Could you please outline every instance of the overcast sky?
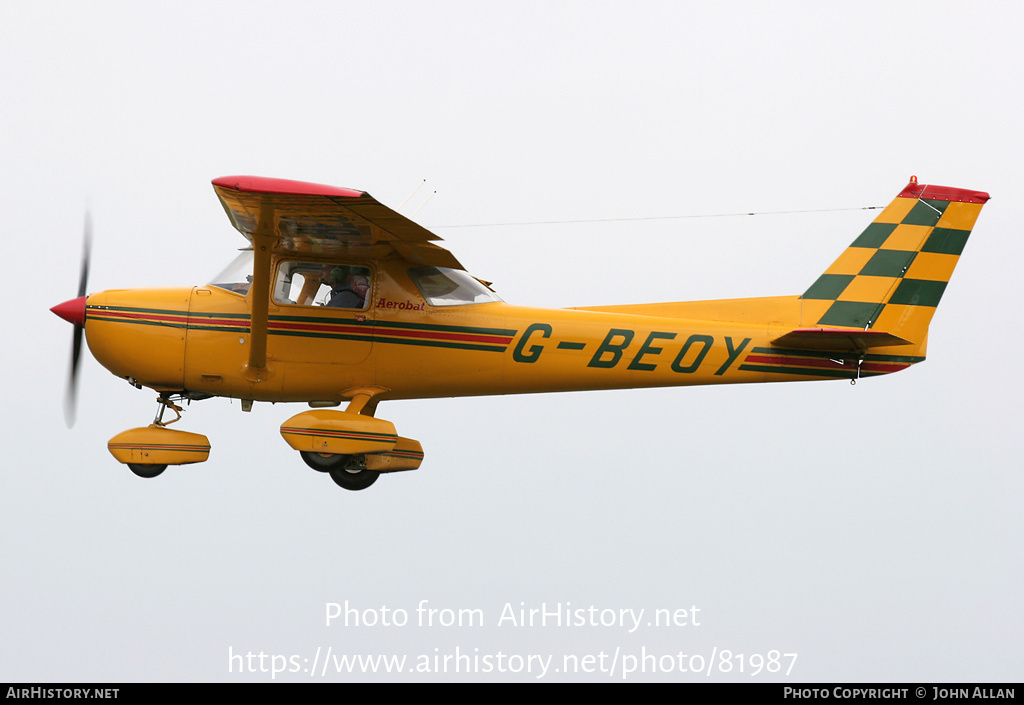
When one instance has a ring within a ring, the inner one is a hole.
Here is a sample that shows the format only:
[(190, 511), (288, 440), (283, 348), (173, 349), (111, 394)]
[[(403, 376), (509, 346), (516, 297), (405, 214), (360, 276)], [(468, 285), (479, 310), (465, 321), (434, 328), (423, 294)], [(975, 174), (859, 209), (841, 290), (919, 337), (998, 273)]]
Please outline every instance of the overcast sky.
[[(1013, 363), (1023, 341), (1015, 305), (1021, 296), (1022, 7), (1013, 2), (638, 2), (177, 2), (9, 2), (0, 3), (0, 195), (12, 295), (5, 310), (0, 570), (0, 681), (690, 680), (897, 681), (1020, 681), (1024, 676), (1020, 374)], [(83, 212), (90, 207), (96, 229), (90, 289), (204, 284), (244, 245), (212, 193), (211, 178), (254, 173), (362, 189), (395, 208), (425, 178), (408, 210), (437, 190), (415, 217), (510, 303), (551, 307), (794, 294), (804, 290), (874, 217), (858, 208), (888, 204), (910, 178), (992, 193), (932, 323), (927, 362), (896, 375), (861, 381), (386, 402), (377, 413), (422, 443), (427, 457), (419, 471), (386, 476), (366, 492), (345, 492), (305, 466), (280, 438), (278, 426), (304, 407), (208, 400), (190, 405), (179, 427), (211, 438), (211, 460), (142, 481), (112, 459), (107, 439), (153, 419), (155, 394), (134, 389), (86, 357), (76, 427), (66, 430), (61, 409), (72, 329), (46, 310), (76, 293)], [(543, 606), (617, 620), (606, 626), (514, 625), (505, 610)], [(406, 658), (400, 673), (339, 673), (329, 652)], [(365, 618), (408, 617), (405, 626), (326, 624), (330, 603), (347, 603)], [(484, 624), (420, 627), (419, 605), (435, 609), (482, 617)], [(825, 209), (829, 212), (652, 220), (661, 217)], [(660, 608), (686, 624), (649, 626)], [(479, 225), (569, 220), (607, 222), (483, 227)]]

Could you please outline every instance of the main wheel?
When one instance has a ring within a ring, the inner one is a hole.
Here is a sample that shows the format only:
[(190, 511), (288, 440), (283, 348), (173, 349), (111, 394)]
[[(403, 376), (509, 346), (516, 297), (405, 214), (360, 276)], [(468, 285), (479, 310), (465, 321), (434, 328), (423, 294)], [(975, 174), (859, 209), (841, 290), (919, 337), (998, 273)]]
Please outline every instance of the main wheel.
[(300, 455), (305, 463), (313, 469), (319, 472), (328, 472), (333, 469), (342, 469), (350, 462), (350, 456), (341, 454), (328, 454), (304, 451), (300, 451)]
[(127, 466), (136, 475), (143, 478), (154, 478), (161, 474), (167, 467), (167, 464), (140, 464), (128, 463)]
[(348, 490), (361, 490), (369, 487), (377, 480), (380, 474), (379, 472), (365, 469), (351, 469), (341, 468), (339, 469), (333, 469), (328, 471), (333, 481), (339, 486)]

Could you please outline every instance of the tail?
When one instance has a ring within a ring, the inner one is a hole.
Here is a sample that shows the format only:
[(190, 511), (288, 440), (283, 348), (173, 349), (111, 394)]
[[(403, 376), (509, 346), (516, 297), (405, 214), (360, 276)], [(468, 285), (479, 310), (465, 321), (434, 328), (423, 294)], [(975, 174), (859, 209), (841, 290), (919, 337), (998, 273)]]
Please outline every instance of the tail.
[(921, 184), (913, 176), (910, 183), (896, 198), (807, 290), (801, 297), (804, 321), (816, 321), (814, 328), (793, 331), (772, 342), (822, 350), (835, 349), (837, 341), (848, 340), (854, 330), (859, 331), (856, 342), (845, 343), (861, 349), (913, 344), (922, 356), (929, 324), (982, 207), (990, 198), (986, 192)]

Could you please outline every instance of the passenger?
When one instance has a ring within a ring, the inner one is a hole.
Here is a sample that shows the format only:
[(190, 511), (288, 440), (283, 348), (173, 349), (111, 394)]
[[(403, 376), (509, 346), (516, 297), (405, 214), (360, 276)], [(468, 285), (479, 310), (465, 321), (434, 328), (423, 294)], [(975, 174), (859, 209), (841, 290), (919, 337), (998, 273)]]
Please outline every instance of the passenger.
[(332, 287), (327, 305), (330, 307), (364, 309), (366, 294), (369, 288), (369, 282), (366, 276), (358, 273), (359, 269), (344, 267), (334, 267), (330, 273), (330, 283)]

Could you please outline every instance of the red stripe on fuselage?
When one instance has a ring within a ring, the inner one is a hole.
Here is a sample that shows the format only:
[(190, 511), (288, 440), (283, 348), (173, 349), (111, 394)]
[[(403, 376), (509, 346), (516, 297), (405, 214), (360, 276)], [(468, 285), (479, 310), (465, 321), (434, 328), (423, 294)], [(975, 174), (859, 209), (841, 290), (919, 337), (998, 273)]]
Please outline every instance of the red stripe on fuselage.
[[(744, 360), (748, 363), (757, 363), (784, 366), (796, 366), (842, 370), (849, 370), (852, 366), (836, 362), (830, 359), (779, 356), (749, 355)], [(892, 372), (901, 370), (909, 367), (909, 363), (863, 362), (860, 367), (861, 371), (884, 372)]]
[(328, 324), (291, 323), (275, 321), (271, 323), (271, 330), (280, 329), (315, 332), (359, 334), (365, 335), (370, 334), (383, 338), (390, 337), (398, 337), (486, 343), (511, 343), (512, 337), (425, 331), (414, 331), (400, 330), (378, 327), (371, 325), (355, 326)]

